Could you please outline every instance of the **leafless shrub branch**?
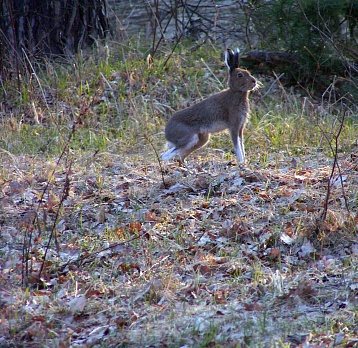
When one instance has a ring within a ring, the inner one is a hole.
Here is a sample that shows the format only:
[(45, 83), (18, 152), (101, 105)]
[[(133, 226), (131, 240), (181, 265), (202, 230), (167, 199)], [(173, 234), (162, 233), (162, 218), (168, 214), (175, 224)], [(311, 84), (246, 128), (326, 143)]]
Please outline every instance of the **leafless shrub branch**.
[[(61, 161), (68, 152), (69, 147), (77, 129), (77, 125), (82, 123), (85, 116), (86, 116), (86, 112), (80, 112), (76, 120), (73, 124), (71, 130), (60, 154), (55, 164), (54, 168), (50, 173), (47, 179), (47, 182), (41, 193), (38, 206), (34, 216), (30, 230), (25, 231), (23, 245), (22, 268), (22, 283), (23, 287), (27, 287), (29, 283), (30, 270), (29, 265), (31, 259), (30, 254), (33, 243), (33, 236), (34, 226), (37, 226), (38, 230), (38, 237), (41, 237), (42, 233), (40, 226), (41, 222), (39, 218), (43, 205), (43, 201), (46, 194), (49, 190), (50, 184)], [(59, 253), (60, 249), (56, 233), (56, 225), (58, 221), (58, 218), (64, 202), (68, 195), (70, 187), (70, 177), (72, 162), (70, 160), (66, 171), (66, 175), (61, 196), (53, 222), (47, 244), (45, 247), (45, 251), (37, 278), (37, 284), (41, 286), (41, 277), (47, 256), (47, 255), (53, 239), (58, 253)], [(46, 210), (44, 210), (43, 217), (44, 224), (46, 227)], [(91, 100), (86, 107), (89, 107), (92, 102)]]
[(323, 208), (321, 219), (321, 225), (326, 221), (328, 209), (329, 202), (331, 194), (332, 185), (335, 183), (334, 175), (337, 168), (339, 175), (339, 180), (347, 212), (350, 214), (350, 209), (348, 203), (348, 199), (345, 191), (342, 173), (338, 159), (339, 143), (339, 138), (341, 134), (344, 125), (346, 114), (346, 109), (345, 109), (341, 118), (340, 121), (337, 133), (333, 137), (333, 146), (331, 140), (326, 132), (322, 128), (319, 124), (318, 126), (327, 141), (333, 155), (333, 162), (330, 175), (328, 179), (327, 186), (326, 196)]

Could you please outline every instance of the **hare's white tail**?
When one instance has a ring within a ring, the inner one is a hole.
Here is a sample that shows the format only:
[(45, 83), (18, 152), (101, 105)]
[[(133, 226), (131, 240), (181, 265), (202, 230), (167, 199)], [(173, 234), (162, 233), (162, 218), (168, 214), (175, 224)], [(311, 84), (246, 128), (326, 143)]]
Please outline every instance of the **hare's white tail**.
[[(168, 161), (172, 158), (178, 154), (179, 154), (180, 150), (181, 149), (176, 149), (175, 146), (173, 146), (168, 149), (170, 150), (168, 150), (160, 156), (162, 160)], [(174, 145), (172, 144), (170, 144), (170, 145)], [(169, 146), (169, 142), (168, 144)]]

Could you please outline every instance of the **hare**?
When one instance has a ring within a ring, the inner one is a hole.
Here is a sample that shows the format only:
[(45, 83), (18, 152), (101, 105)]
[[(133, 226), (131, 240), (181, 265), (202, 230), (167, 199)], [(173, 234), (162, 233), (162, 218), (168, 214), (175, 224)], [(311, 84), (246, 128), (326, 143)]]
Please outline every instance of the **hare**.
[(245, 159), (245, 153), (243, 139), (243, 132), (249, 113), (249, 92), (257, 88), (258, 84), (256, 80), (248, 71), (239, 68), (239, 50), (236, 48), (235, 54), (231, 49), (227, 49), (225, 53), (225, 62), (229, 71), (229, 88), (213, 95), (204, 100), (185, 109), (177, 112), (170, 118), (165, 128), (165, 136), (168, 141), (168, 145), (169, 149), (161, 155), (162, 159), (168, 161), (172, 158), (178, 155), (181, 163), (192, 152), (207, 144), (211, 133), (219, 132), (228, 129), (232, 140), (239, 163), (244, 163)]

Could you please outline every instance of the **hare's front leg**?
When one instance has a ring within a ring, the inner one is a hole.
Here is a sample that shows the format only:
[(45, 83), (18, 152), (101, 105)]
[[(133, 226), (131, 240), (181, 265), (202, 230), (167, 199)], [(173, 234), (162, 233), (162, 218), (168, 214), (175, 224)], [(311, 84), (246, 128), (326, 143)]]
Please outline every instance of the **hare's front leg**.
[(243, 127), (238, 128), (230, 129), (230, 134), (233, 142), (236, 155), (240, 164), (245, 162), (245, 152), (243, 140)]

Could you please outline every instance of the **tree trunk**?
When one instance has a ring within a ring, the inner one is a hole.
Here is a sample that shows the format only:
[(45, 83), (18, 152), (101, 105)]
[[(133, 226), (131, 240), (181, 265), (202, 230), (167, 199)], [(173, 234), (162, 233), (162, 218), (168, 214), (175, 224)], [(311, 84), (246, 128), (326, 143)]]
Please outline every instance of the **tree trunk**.
[(24, 55), (24, 53), (32, 58), (34, 57), (72, 54), (84, 47), (91, 44), (97, 39), (105, 38), (108, 31), (107, 4), (105, 0), (2, 0), (0, 3), (0, 64), (9, 63)]

